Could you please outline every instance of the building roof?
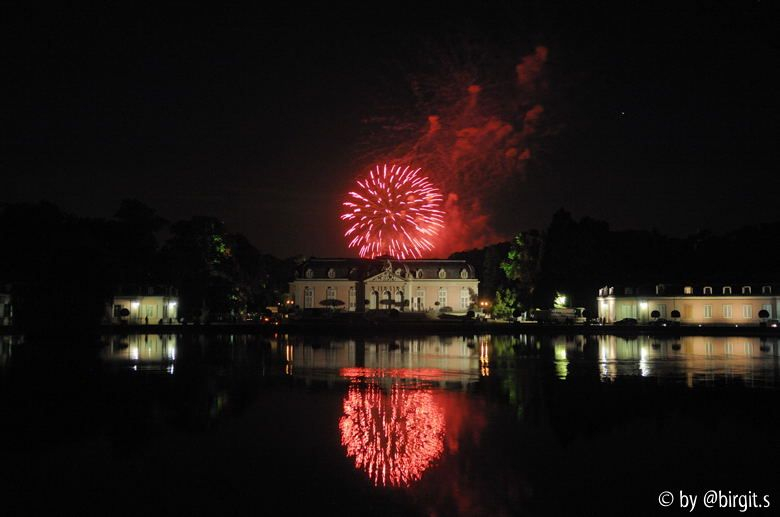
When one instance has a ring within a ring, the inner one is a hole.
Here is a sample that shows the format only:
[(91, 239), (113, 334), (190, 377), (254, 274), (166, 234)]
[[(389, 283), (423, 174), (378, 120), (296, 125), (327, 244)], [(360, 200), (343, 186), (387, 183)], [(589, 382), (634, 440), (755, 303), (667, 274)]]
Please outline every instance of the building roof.
[(379, 257), (372, 259), (346, 258), (311, 258), (296, 268), (295, 275), (297, 279), (311, 278), (316, 279), (346, 279), (358, 281), (367, 279), (389, 269), (399, 276), (412, 279), (440, 279), (439, 273), (443, 270), (446, 279), (463, 279), (461, 275), (464, 270), (467, 279), (476, 279), (476, 270), (464, 260), (434, 259), (401, 260), (388, 257)]
[(719, 282), (717, 283), (664, 284), (648, 285), (623, 285), (605, 286), (599, 289), (599, 296), (629, 297), (644, 296), (648, 297), (657, 296), (729, 296), (762, 295), (766, 296), (780, 293), (780, 284), (771, 282), (760, 283), (750, 282), (739, 282), (727, 283)]

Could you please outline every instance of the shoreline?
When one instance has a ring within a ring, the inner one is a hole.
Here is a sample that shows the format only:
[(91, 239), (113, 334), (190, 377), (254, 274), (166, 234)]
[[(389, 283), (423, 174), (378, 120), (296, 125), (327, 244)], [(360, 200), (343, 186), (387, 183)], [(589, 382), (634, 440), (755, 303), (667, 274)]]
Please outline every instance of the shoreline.
[(102, 325), (88, 329), (50, 329), (31, 332), (11, 327), (0, 327), (0, 336), (47, 337), (59, 337), (146, 334), (251, 334), (270, 335), (282, 333), (311, 334), (472, 334), (586, 335), (610, 335), (632, 337), (643, 335), (666, 336), (735, 336), (780, 337), (780, 328), (753, 326), (688, 326), (684, 325), (663, 327), (642, 325), (628, 327), (588, 325), (546, 325), (505, 322), (485, 322), (466, 320), (428, 321), (359, 322), (327, 321), (289, 321), (276, 325), (250, 323), (236, 324), (215, 323), (204, 325)]

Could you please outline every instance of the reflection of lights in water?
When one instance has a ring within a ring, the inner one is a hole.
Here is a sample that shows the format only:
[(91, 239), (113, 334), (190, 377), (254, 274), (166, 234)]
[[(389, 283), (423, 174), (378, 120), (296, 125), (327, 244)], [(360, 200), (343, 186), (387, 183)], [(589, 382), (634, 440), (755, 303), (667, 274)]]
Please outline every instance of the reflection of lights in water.
[(355, 379), (344, 398), (344, 413), (339, 422), (342, 443), (346, 448), (347, 456), (354, 458), (356, 468), (362, 469), (376, 486), (406, 486), (420, 479), (422, 475), (443, 453), (445, 424), (443, 409), (436, 403), (431, 389), (410, 389), (397, 384), (392, 385), (389, 395), (373, 381), (365, 383)]
[(642, 344), (640, 348), (640, 353), (639, 368), (642, 376), (646, 377), (650, 375), (650, 371), (648, 358), (649, 352), (646, 344)]
[(131, 359), (136, 361), (139, 360), (139, 351), (138, 347), (135, 347), (135, 346), (130, 348), (129, 353)]
[(285, 369), (285, 375), (292, 375), (293, 371), (293, 347), (290, 343), (285, 346), (285, 358), (286, 362)]
[(490, 371), (489, 368), (489, 358), (488, 339), (487, 335), (480, 340), (480, 375), (485, 377), (489, 376)]
[(566, 380), (568, 373), (568, 363), (566, 347), (566, 343), (561, 343), (559, 344), (555, 344), (554, 347), (555, 364), (556, 374), (559, 379)]
[(174, 365), (171, 365), (167, 367), (166, 371), (171, 375), (175, 374), (174, 373)]

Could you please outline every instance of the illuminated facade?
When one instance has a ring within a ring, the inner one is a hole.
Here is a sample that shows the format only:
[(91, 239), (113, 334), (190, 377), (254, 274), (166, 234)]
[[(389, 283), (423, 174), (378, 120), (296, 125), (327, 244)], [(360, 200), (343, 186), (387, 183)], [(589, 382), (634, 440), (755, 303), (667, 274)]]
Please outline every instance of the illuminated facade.
[(396, 308), (403, 311), (422, 312), (446, 309), (454, 313), (464, 313), (473, 308), (478, 294), (478, 281), (473, 267), (463, 260), (398, 260), (385, 257), (376, 259), (311, 259), (300, 266), (296, 272), (296, 279), (290, 283), (290, 295), (300, 309), (322, 309), (331, 308), (353, 312), (381, 309)]
[[(653, 315), (656, 311), (658, 318), (679, 320), (681, 324), (714, 325), (756, 325), (768, 319), (776, 319), (780, 310), (780, 299), (777, 295), (778, 286), (773, 284), (719, 284), (679, 285), (661, 284), (651, 287), (608, 286), (600, 288), (597, 300), (599, 318), (608, 324), (626, 318), (635, 318), (641, 323), (647, 323), (655, 319)], [(762, 311), (767, 311), (763, 319)]]
[(145, 287), (132, 288), (120, 290), (113, 298), (111, 303), (107, 308), (107, 319), (114, 324), (172, 324), (178, 321), (178, 293), (174, 288), (166, 287), (143, 286)]

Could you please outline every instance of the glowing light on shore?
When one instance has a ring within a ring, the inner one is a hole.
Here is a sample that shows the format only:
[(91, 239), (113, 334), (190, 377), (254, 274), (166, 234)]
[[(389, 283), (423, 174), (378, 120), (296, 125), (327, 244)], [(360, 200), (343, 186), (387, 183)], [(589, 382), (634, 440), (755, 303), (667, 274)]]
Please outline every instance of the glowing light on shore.
[(443, 221), (445, 213), (442, 209), (443, 196), (427, 177), (422, 176), (419, 169), (386, 164), (372, 169), (367, 177), (357, 180), (358, 189), (348, 192), (348, 199), (342, 204), (347, 211), (339, 217), (350, 225), (344, 235), (348, 240), (348, 247), (358, 249), (360, 257), (371, 258), (383, 255), (389, 255), (399, 259), (418, 258), (433, 249), (435, 238), (444, 227)]

